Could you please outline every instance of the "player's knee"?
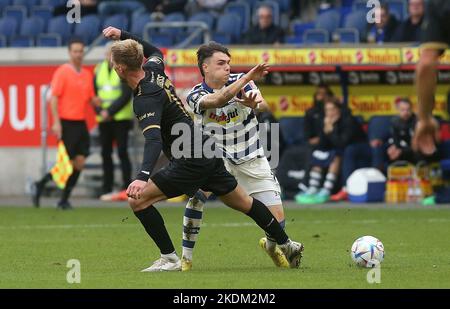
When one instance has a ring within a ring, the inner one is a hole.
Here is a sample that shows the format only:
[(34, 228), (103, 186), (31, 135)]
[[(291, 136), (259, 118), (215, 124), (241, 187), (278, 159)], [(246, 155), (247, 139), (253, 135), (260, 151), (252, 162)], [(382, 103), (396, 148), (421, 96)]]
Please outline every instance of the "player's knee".
[(129, 197), (128, 199), (128, 203), (131, 209), (134, 210), (138, 210), (139, 205), (138, 200), (137, 200), (133, 198)]

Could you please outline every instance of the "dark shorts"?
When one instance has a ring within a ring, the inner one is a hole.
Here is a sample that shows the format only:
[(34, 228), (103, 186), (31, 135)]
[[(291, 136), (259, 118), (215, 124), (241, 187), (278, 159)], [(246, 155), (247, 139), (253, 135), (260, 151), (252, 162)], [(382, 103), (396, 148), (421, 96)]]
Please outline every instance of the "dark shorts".
[(422, 42), (421, 48), (436, 49), (443, 52), (450, 46), (450, 1), (446, 0), (429, 0), (426, 9), (426, 14), (421, 26), (422, 33), (421, 44)]
[(311, 164), (314, 166), (318, 166), (324, 168), (328, 168), (331, 164), (336, 156), (342, 156), (342, 151), (340, 150), (314, 150), (312, 154)]
[(174, 159), (164, 168), (150, 178), (160, 190), (169, 198), (175, 197), (185, 194), (191, 197), (200, 189), (213, 193), (217, 196), (221, 196), (231, 192), (237, 187), (237, 181), (226, 169), (224, 165), (223, 160), (219, 158), (213, 159), (199, 158), (201, 159)]
[(79, 121), (65, 120), (61, 119), (62, 131), (62, 138), (70, 159), (73, 159), (75, 156), (80, 155), (87, 157), (89, 155), (90, 139), (89, 133), (86, 125), (85, 121)]

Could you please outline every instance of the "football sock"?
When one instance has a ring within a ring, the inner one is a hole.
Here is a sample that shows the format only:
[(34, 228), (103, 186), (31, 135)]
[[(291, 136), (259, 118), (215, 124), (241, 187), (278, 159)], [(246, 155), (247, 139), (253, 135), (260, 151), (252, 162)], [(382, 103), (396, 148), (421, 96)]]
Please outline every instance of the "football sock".
[(207, 199), (207, 197), (199, 190), (192, 198), (190, 198), (186, 206), (183, 221), (182, 249), (182, 256), (189, 260), (192, 260), (193, 254), (193, 250), (199, 233), (200, 227), (202, 220), (203, 211), (203, 207)]
[[(276, 245), (277, 244), (275, 239), (266, 232), (266, 239), (267, 237), (266, 247), (268, 250), (272, 250), (273, 251), (275, 249)], [(283, 230), (285, 229), (285, 221), (283, 218), (283, 220), (279, 222), (279, 223)]]
[(322, 173), (314, 170), (312, 170), (309, 175), (310, 179), (309, 180), (309, 185), (308, 192), (309, 194), (313, 194), (317, 193), (319, 187), (321, 183), (322, 177)]
[(154, 206), (150, 205), (150, 206), (142, 210), (136, 211), (134, 213), (144, 227), (147, 233), (153, 240), (160, 250), (161, 254), (170, 254), (175, 251), (174, 247), (164, 223), (164, 221), (160, 213)]
[(252, 206), (250, 210), (247, 215), (253, 219), (259, 227), (260, 227), (265, 231), (267, 235), (271, 235), (271, 237), (275, 240), (277, 244), (284, 244), (288, 240), (288, 236), (283, 229), (280, 224), (265, 205), (257, 199), (253, 198)]
[(336, 180), (337, 177), (336, 176), (334, 173), (328, 173), (326, 176), (326, 178), (322, 190), (327, 193), (330, 194), (332, 190), (334, 187)]
[(47, 173), (42, 179), (37, 182), (36, 183), (36, 184), (39, 188), (39, 190), (42, 190), (47, 182), (51, 180), (52, 180), (52, 176), (51, 173)]
[(64, 202), (68, 201), (69, 198), (71, 193), (77, 182), (80, 174), (80, 171), (74, 169), (72, 174), (70, 176), (63, 191), (61, 198), (61, 201)]

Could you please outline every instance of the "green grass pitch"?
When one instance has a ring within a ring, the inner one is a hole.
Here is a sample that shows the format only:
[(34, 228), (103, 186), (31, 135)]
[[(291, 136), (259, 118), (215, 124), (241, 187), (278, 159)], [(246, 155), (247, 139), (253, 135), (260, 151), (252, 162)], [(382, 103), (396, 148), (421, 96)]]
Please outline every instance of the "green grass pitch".
[[(141, 269), (148, 267), (158, 256), (157, 248), (148, 237), (133, 214), (124, 204), (124, 208), (81, 208), (65, 212), (49, 208), (36, 209), (21, 207), (0, 207), (0, 288), (248, 288), (450, 288), (450, 209), (362, 209), (358, 208), (308, 209), (290, 208), (286, 209), (288, 235), (306, 245), (301, 269), (277, 269), (257, 244), (262, 232), (248, 217), (222, 206), (205, 208), (204, 222), (194, 256), (194, 266), (192, 272), (162, 273), (140, 273)], [(381, 265), (381, 284), (369, 284), (366, 279), (368, 269), (358, 268), (352, 264), (349, 253), (352, 243), (358, 236), (373, 235), (382, 241), (386, 250), (385, 260)], [(158, 207), (164, 217), (178, 253), (181, 253), (182, 207), (163, 204)], [(71, 259), (79, 259), (81, 266), (81, 284), (70, 284), (66, 282), (67, 262)]]

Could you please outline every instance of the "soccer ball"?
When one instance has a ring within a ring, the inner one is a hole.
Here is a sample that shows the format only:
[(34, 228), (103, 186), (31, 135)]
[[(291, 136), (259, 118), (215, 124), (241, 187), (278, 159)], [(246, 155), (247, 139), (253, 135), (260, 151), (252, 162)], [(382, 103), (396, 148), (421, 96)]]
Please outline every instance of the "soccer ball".
[(364, 236), (355, 240), (351, 248), (351, 258), (358, 266), (370, 268), (374, 267), (378, 265), (383, 261), (385, 252), (384, 251), (384, 246), (380, 240), (372, 236)]

